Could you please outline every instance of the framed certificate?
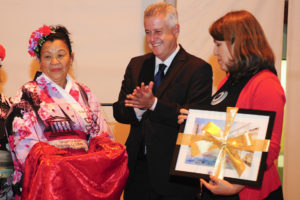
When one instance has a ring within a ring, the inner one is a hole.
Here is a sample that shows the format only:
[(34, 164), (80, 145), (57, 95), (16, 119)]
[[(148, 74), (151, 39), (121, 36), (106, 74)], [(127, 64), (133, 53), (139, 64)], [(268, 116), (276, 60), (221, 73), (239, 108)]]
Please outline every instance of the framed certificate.
[(210, 174), (226, 180), (232, 183), (255, 186), (259, 186), (261, 183), (266, 164), (265, 164), (275, 116), (275, 112), (255, 110), (248, 110), (228, 107), (227, 111), (211, 110), (200, 110), (190, 109), (186, 124), (181, 126), (182, 131), (179, 133), (171, 167), (171, 174), (176, 175), (197, 178), (201, 178), (208, 179)]

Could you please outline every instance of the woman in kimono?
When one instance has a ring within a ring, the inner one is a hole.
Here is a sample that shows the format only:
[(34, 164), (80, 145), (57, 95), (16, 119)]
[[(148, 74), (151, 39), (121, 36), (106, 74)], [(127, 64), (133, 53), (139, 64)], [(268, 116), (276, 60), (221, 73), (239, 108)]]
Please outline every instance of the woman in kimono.
[[(6, 98), (4, 95), (0, 94), (0, 188), (0, 200), (9, 200), (13, 199), (12, 182), (13, 168), (13, 164), (10, 152), (9, 153), (8, 143), (5, 131), (5, 119), (8, 112), (11, 104), (11, 100), (10, 98)], [(5, 49), (1, 44), (0, 47), (0, 68), (2, 67), (2, 63), (5, 57)]]
[(54, 27), (44, 26), (32, 33), (29, 43), (29, 54), (37, 57), (40, 63), (41, 72), (37, 72), (35, 79), (22, 86), (11, 109), (6, 122), (9, 143), (12, 150), (15, 169), (14, 178), (15, 192), (24, 199), (91, 199), (114, 200), (119, 199), (128, 175), (126, 151), (122, 145), (114, 141), (109, 128), (101, 112), (98, 100), (88, 87), (74, 80), (68, 74), (74, 58), (67, 28), (60, 26)]
[[(254, 187), (232, 184), (211, 175), (209, 182), (201, 179), (201, 183), (204, 185), (202, 199), (231, 199), (252, 200), (283, 199), (281, 183), (277, 168), (274, 161), (278, 158), (280, 150), (280, 144), (282, 131), (283, 115), (285, 100), (285, 95), (278, 78), (274, 64), (274, 55), (272, 50), (268, 43), (263, 30), (259, 23), (253, 15), (247, 11), (243, 10), (228, 13), (214, 22), (209, 29), (210, 34), (214, 40), (214, 53), (217, 57), (221, 69), (227, 73), (227, 76), (223, 79), (219, 85), (218, 91), (212, 96), (211, 105), (214, 108), (224, 109), (229, 106), (244, 109), (264, 110), (276, 112), (274, 124), (264, 173), (261, 186), (259, 187)], [(178, 118), (178, 122), (181, 123), (185, 120), (188, 113), (187, 109), (181, 109), (181, 114)]]

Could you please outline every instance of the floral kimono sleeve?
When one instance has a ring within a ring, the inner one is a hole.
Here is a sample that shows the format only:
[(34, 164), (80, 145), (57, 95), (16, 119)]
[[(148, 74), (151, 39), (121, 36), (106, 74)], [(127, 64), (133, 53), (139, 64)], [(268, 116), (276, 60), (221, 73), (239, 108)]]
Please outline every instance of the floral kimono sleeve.
[(22, 109), (17, 109), (12, 112), (16, 112), (12, 121), (12, 132), (10, 136), (9, 134), (9, 141), (11, 149), (15, 152), (16, 158), (19, 163), (23, 166), (25, 162), (27, 156), (33, 146), (40, 141), (40, 139), (38, 135), (42, 135), (38, 133), (41, 132), (40, 128), (38, 124), (36, 115), (34, 111), (26, 111)]
[(102, 112), (102, 110), (99, 102), (96, 96), (85, 86), (83, 86), (83, 87), (85, 91), (88, 95), (88, 100), (91, 113), (92, 113), (88, 120), (89, 120), (88, 126), (86, 127), (89, 135), (90, 135), (91, 138), (99, 136), (105, 136), (111, 138), (109, 139), (114, 139), (113, 134), (112, 134), (109, 126)]

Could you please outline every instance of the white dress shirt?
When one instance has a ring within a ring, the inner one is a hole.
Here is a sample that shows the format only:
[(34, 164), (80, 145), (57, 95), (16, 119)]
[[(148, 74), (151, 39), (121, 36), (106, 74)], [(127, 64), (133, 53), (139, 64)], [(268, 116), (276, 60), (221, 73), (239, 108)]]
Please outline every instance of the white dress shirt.
[[(154, 75), (158, 72), (159, 68), (159, 64), (165, 64), (166, 66), (165, 71), (164, 69), (164, 74), (166, 74), (174, 58), (177, 54), (180, 49), (179, 45), (177, 45), (177, 47), (173, 53), (164, 61), (155, 56), (155, 66)], [(143, 110), (138, 108), (134, 108), (135, 113), (138, 120), (140, 121), (142, 118), (142, 116), (146, 110)], [(155, 100), (153, 104), (150, 109), (151, 110), (153, 111), (155, 108), (157, 104), (158, 99), (155, 96)]]

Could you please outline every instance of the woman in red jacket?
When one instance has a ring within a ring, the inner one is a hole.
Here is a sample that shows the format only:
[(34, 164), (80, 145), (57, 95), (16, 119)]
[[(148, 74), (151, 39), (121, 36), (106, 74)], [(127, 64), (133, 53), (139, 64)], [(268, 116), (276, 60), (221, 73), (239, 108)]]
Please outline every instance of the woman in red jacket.
[[(211, 106), (218, 108), (223, 109), (229, 106), (233, 106), (245, 109), (253, 109), (260, 110), (275, 111), (276, 115), (267, 160), (267, 167), (264, 173), (262, 184), (260, 187), (252, 187), (233, 184), (212, 176), (209, 182), (201, 179), (201, 181), (204, 186), (202, 195), (204, 199), (247, 199), (251, 200), (268, 199), (283, 199), (281, 184), (277, 169), (274, 162), (278, 157), (280, 149), (280, 144), (282, 129), (283, 113), (285, 101), (285, 95), (278, 78), (274, 64), (274, 55), (267, 41), (264, 33), (260, 25), (253, 15), (247, 11), (243, 10), (228, 13), (214, 22), (210, 27), (209, 31), (214, 40), (214, 53), (217, 57), (222, 70), (227, 71), (227, 76), (222, 80), (217, 91), (212, 97)], [(178, 122), (181, 123), (186, 119), (187, 110), (181, 109)]]

